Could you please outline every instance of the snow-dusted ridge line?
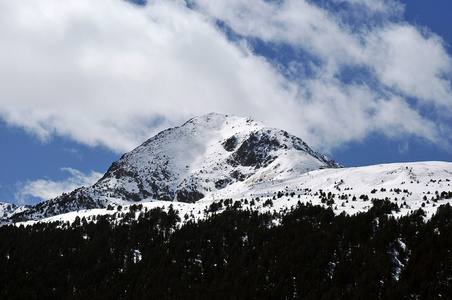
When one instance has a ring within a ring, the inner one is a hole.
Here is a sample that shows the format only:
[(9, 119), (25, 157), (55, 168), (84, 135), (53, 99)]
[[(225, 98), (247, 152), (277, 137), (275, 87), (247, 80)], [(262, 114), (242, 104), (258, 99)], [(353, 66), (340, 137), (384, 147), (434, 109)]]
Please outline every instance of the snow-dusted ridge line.
[[(8, 215), (4, 220), (16, 222), (31, 220), (52, 220), (64, 214), (75, 215), (92, 214), (94, 209), (101, 209), (99, 213), (112, 213), (105, 208), (122, 206), (126, 208), (132, 204), (141, 203), (146, 207), (168, 206), (170, 201), (180, 212), (183, 220), (205, 218), (208, 214), (202, 214), (213, 202), (228, 199), (235, 201), (243, 200), (242, 209), (252, 209), (262, 211), (284, 211), (302, 201), (331, 207), (338, 213), (344, 212), (350, 214), (368, 210), (372, 205), (371, 199), (386, 199), (397, 204), (399, 208), (395, 215), (402, 215), (422, 207), (430, 217), (439, 204), (448, 202), (452, 177), (452, 164), (443, 162), (397, 163), (354, 168), (344, 168), (333, 160), (313, 150), (302, 140), (282, 130), (266, 127), (263, 123), (246, 118), (211, 113), (207, 115), (190, 119), (181, 126), (164, 130), (114, 162), (102, 178), (92, 186), (79, 188), (70, 193)], [(263, 205), (268, 200), (272, 200), (273, 206)], [(258, 197), (259, 201), (250, 202)]]
[[(439, 206), (452, 202), (452, 163), (444, 162), (420, 162), (418, 163), (398, 163), (352, 168), (315, 170), (293, 179), (279, 182), (267, 182), (251, 188), (233, 191), (222, 194), (212, 193), (195, 203), (188, 203), (145, 200), (139, 203), (132, 203), (118, 199), (110, 199), (114, 210), (100, 209), (87, 210), (54, 216), (40, 221), (54, 221), (73, 222), (77, 216), (90, 220), (96, 215), (120, 213), (126, 213), (131, 205), (142, 204), (143, 210), (161, 207), (168, 211), (170, 205), (178, 212), (181, 219), (180, 226), (189, 221), (197, 221), (222, 212), (225, 207), (225, 199), (232, 199), (232, 204), (239, 200), (241, 209), (248, 209), (263, 212), (279, 212), (283, 214), (297, 205), (298, 201), (326, 207), (331, 207), (336, 214), (345, 213), (351, 215), (369, 210), (372, 206), (372, 199), (386, 199), (394, 203), (399, 207), (398, 211), (393, 211), (393, 216), (398, 217), (409, 214), (419, 209), (425, 211), (425, 220), (429, 219), (436, 211)], [(210, 211), (213, 202), (224, 204), (217, 211)], [(440, 197), (443, 192), (447, 193), (448, 200)], [(37, 221), (29, 221), (24, 224), (31, 224)], [(328, 203), (329, 199), (333, 199), (333, 203)], [(120, 204), (121, 210), (117, 211)], [(274, 224), (279, 224), (277, 219)], [(327, 196), (331, 192), (331, 198)]]

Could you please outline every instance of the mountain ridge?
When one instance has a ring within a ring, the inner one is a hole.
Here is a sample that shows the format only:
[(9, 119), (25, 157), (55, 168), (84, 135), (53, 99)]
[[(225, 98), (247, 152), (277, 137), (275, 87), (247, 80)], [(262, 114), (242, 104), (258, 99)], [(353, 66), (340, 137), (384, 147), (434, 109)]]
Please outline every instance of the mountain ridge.
[(120, 158), (110, 166), (105, 174), (92, 186), (79, 188), (71, 192), (38, 204), (31, 209), (15, 215), (17, 220), (35, 219), (41, 214), (46, 217), (76, 210), (94, 208), (104, 208), (121, 200), (136, 202), (148, 199), (167, 201), (195, 202), (223, 190), (240, 189), (243, 183), (248, 184), (273, 180), (283, 180), (310, 171), (321, 168), (341, 168), (342, 166), (326, 156), (313, 150), (301, 139), (282, 130), (268, 127), (263, 123), (252, 119), (214, 113), (192, 118), (180, 126), (163, 130)]
[[(191, 119), (179, 127), (172, 128), (161, 132), (130, 152), (126, 153), (123, 157), (112, 165), (97, 185), (106, 184), (110, 187), (116, 184), (113, 178), (128, 177), (129, 183), (136, 182), (136, 188), (128, 188), (127, 192), (115, 191), (115, 195), (136, 200), (151, 197), (157, 200), (192, 202), (202, 199), (208, 191), (222, 188), (257, 175), (261, 176), (265, 173), (282, 173), (288, 170), (275, 170), (279, 168), (275, 162), (284, 154), (305, 155), (307, 158), (297, 158), (302, 173), (322, 167), (342, 167), (331, 159), (311, 149), (300, 139), (284, 131), (265, 127), (263, 123), (257, 122), (251, 119), (211, 113), (207, 115)], [(151, 175), (151, 180), (143, 178), (142, 173)], [(274, 172), (265, 172), (271, 164)], [(123, 181), (122, 187), (128, 185)]]
[[(452, 178), (452, 163), (442, 162), (399, 163), (350, 168), (345, 168), (328, 157), (313, 150), (301, 139), (282, 130), (266, 127), (263, 123), (247, 118), (212, 113), (200, 117), (192, 118), (180, 126), (164, 130), (112, 163), (105, 174), (92, 186), (80, 188), (34, 206), (7, 213), (2, 222), (21, 222), (47, 219), (51, 220), (64, 219), (64, 213), (73, 216), (86, 213), (89, 217), (95, 212), (101, 214), (112, 213), (119, 207), (129, 208), (139, 203), (149, 208), (158, 206), (167, 208), (170, 203), (184, 215), (190, 216), (185, 220), (196, 220), (202, 217), (202, 211), (216, 212), (209, 207), (224, 199), (240, 200), (242, 209), (256, 209), (260, 211), (277, 210), (283, 211), (300, 201), (329, 206), (339, 213), (353, 214), (368, 210), (372, 205), (372, 200), (386, 200), (397, 204), (397, 210), (392, 214), (399, 215), (422, 208), (429, 217), (443, 201), (448, 203), (452, 195), (450, 185)], [(253, 207), (242, 200), (258, 199)]]

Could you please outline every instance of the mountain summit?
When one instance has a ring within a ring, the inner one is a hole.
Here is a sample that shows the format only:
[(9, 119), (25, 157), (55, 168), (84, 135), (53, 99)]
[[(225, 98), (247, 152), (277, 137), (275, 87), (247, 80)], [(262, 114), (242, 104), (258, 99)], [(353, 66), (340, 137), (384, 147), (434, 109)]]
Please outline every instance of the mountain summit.
[(163, 131), (150, 139), (112, 164), (105, 175), (92, 188), (116, 198), (138, 201), (145, 198), (170, 201), (193, 202), (224, 189), (234, 189), (239, 185), (287, 179), (320, 168), (337, 168), (341, 166), (326, 156), (314, 151), (300, 139), (284, 131), (266, 127), (263, 123), (247, 118), (212, 113), (207, 115), (191, 119), (181, 126)]
[(132, 151), (125, 154), (117, 161), (113, 163), (101, 179), (91, 187), (82, 187), (70, 193), (39, 204), (21, 214), (25, 219), (49, 216), (85, 208), (103, 208), (118, 201), (139, 201), (147, 199), (187, 202), (194, 202), (207, 197), (217, 198), (261, 184), (272, 182), (281, 182), (296, 178), (302, 174), (314, 170), (325, 168), (338, 168), (342, 166), (326, 156), (313, 150), (301, 139), (282, 130), (266, 127), (262, 122), (230, 115), (212, 113), (191, 119), (181, 126), (165, 130), (154, 136)]

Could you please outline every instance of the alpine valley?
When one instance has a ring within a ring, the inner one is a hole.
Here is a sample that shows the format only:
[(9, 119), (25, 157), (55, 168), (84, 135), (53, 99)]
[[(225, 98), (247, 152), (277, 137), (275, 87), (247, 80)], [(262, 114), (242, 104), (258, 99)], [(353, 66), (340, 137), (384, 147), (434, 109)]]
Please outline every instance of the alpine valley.
[(249, 118), (211, 113), (188, 121), (181, 126), (162, 131), (116, 161), (94, 185), (80, 188), (31, 207), (0, 203), (0, 299), (9, 299), (280, 299), (452, 299), (452, 162), (397, 163), (347, 168), (310, 148), (302, 139)]

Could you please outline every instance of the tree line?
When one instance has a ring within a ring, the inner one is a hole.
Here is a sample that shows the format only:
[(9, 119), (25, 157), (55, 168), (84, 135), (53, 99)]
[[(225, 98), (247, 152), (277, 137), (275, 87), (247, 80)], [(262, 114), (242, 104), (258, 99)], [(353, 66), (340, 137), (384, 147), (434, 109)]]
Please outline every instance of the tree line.
[[(246, 210), (230, 209), (198, 222), (191, 222), (179, 227), (179, 215), (172, 208), (167, 212), (159, 208), (144, 211), (138, 206), (124, 215), (121, 222), (115, 222), (111, 216), (101, 216), (89, 221), (79, 218), (72, 223), (39, 223), (32, 226), (0, 226), (0, 299), (7, 299), (93, 299), (265, 299), (419, 299), (452, 298), (452, 208), (448, 205), (440, 206), (436, 214), (425, 223), (422, 209), (407, 216), (395, 218), (389, 214), (396, 209), (390, 201), (373, 200), (373, 206), (369, 211), (350, 216), (345, 214), (335, 215), (332, 209), (301, 203), (283, 216)], [(280, 224), (275, 225), (276, 218)]]

